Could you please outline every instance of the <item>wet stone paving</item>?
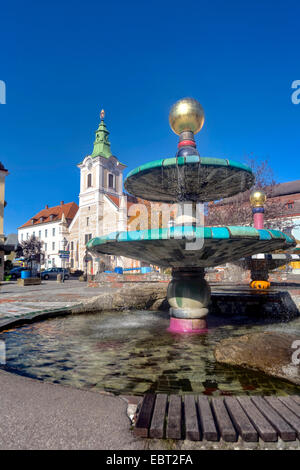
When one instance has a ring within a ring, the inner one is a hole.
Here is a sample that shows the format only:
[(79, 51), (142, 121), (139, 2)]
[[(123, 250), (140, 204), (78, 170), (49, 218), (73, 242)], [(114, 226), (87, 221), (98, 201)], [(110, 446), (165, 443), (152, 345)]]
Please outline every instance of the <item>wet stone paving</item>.
[(265, 375), (216, 363), (213, 354), (214, 348), (219, 341), (230, 336), (238, 336), (250, 332), (274, 330), (300, 334), (300, 318), (287, 323), (253, 320), (245, 316), (238, 316), (229, 318), (212, 315), (208, 317), (209, 332), (202, 335), (175, 335), (167, 332), (169, 317), (167, 313), (141, 311), (131, 312), (76, 315), (51, 319), (0, 333), (0, 339), (6, 342), (7, 360), (6, 369), (21, 374), (43, 380), (88, 389), (124, 394), (142, 395), (146, 392), (186, 393), (203, 394), (211, 396), (253, 394), (272, 395), (299, 394), (299, 388), (288, 383)]

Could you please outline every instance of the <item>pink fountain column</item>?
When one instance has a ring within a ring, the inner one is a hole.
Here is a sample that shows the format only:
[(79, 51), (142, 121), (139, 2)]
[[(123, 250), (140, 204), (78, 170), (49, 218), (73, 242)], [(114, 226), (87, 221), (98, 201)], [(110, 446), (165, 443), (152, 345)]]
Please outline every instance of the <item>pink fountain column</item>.
[(264, 227), (264, 207), (254, 207), (252, 210), (254, 218), (254, 227), (257, 229), (263, 229)]
[(176, 333), (196, 333), (198, 334), (205, 333), (208, 331), (207, 327), (207, 323), (205, 319), (182, 319), (171, 317), (170, 320), (170, 325), (168, 329), (169, 332)]

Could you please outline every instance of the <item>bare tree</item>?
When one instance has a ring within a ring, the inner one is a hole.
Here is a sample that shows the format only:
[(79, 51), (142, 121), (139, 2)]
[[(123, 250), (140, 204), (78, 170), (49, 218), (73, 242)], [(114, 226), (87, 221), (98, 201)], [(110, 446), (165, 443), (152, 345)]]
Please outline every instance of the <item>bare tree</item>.
[(33, 234), (29, 239), (22, 241), (21, 244), (22, 255), (29, 264), (30, 262), (30, 267), (32, 270), (32, 264), (34, 260), (38, 263), (42, 262), (41, 261), (42, 251), (43, 242), (35, 237)]
[(249, 201), (251, 192), (255, 189), (262, 189), (267, 195), (267, 200), (265, 206), (265, 228), (291, 229), (290, 222), (288, 226), (285, 216), (286, 214), (286, 207), (279, 197), (275, 197), (275, 190), (278, 184), (275, 180), (273, 172), (267, 160), (260, 162), (253, 158), (247, 158), (247, 164), (252, 170), (255, 176), (255, 185), (250, 189), (233, 197), (209, 203), (207, 207), (206, 225), (247, 225), (249, 226), (253, 224), (253, 219), (252, 208)]

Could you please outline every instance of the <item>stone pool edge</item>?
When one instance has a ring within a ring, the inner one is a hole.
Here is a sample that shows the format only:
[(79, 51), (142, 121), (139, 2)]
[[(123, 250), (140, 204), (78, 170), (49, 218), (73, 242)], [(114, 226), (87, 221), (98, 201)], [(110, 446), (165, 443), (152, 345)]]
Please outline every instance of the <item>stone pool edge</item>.
[[(68, 307), (68, 306), (55, 309), (46, 309), (27, 314), (9, 319), (7, 319), (0, 321), (0, 332), (9, 329), (19, 326), (45, 320), (49, 318), (57, 316), (74, 314), (83, 312), (81, 309), (83, 304), (78, 304)], [(77, 310), (78, 306), (80, 308)], [(88, 311), (84, 312), (88, 313)]]

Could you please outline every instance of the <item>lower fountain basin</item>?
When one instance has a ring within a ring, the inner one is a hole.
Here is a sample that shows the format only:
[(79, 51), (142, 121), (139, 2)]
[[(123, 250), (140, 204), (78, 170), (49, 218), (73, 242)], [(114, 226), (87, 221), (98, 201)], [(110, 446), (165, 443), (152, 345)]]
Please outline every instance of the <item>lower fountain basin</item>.
[(253, 254), (292, 248), (296, 243), (292, 238), (282, 232), (275, 230), (258, 230), (252, 227), (227, 226), (223, 227), (200, 227), (184, 226), (179, 227), (134, 231), (115, 232), (108, 235), (91, 239), (87, 245), (87, 249), (96, 255), (100, 253), (119, 256), (124, 256), (144, 261), (156, 265), (170, 267), (210, 267), (224, 264)]
[(263, 374), (219, 364), (215, 360), (213, 352), (215, 347), (222, 339), (239, 336), (252, 332), (273, 330), (300, 335), (300, 318), (284, 323), (256, 318), (251, 315), (211, 315), (208, 320), (209, 331), (200, 335), (181, 335), (168, 333), (169, 318), (166, 313), (143, 311), (119, 312), (84, 314), (53, 318), (45, 321), (6, 331), (0, 334), (0, 339), (6, 342), (6, 370), (41, 380), (91, 390), (127, 394), (141, 395), (149, 391), (165, 393), (191, 393), (217, 396), (221, 395), (284, 394), (300, 394), (299, 387)]

